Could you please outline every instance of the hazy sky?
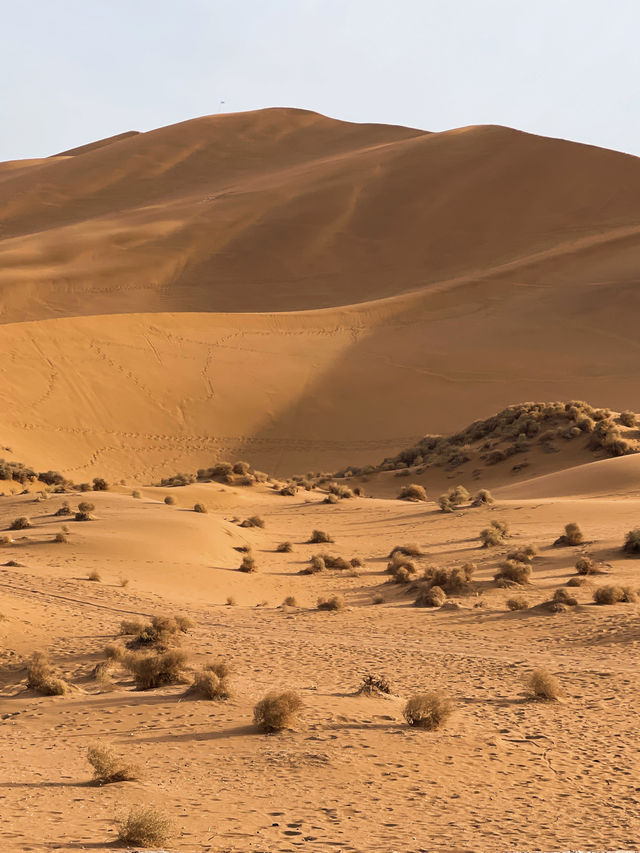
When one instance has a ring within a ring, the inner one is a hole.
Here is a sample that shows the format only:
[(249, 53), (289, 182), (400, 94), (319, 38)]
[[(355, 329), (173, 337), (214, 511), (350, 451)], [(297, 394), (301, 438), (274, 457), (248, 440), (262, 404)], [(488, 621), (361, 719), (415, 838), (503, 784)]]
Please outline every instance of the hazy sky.
[(0, 160), (45, 155), (130, 129), (145, 130), (221, 110), (236, 111), (272, 106), (306, 107), (345, 120), (388, 122), (435, 130), (480, 123), (500, 123), (539, 133), (568, 138), (640, 154), (640, 0), (54, 0), (4, 0), (0, 38)]

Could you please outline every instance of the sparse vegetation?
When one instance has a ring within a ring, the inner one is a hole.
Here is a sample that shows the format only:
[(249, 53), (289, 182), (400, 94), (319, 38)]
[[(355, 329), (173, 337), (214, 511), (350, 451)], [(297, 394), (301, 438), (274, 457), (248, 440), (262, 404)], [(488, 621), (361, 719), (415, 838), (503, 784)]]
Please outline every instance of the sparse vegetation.
[(544, 668), (537, 668), (525, 678), (525, 685), (529, 694), (532, 698), (541, 699), (551, 701), (556, 701), (564, 696), (564, 692), (559, 681), (554, 675)]
[(477, 507), (485, 505), (492, 505), (496, 502), (490, 491), (486, 489), (480, 489), (474, 498), (471, 505), (474, 507)]
[(69, 516), (73, 514), (73, 512), (68, 502), (66, 500), (62, 505), (53, 515), (57, 517), (64, 516)]
[(140, 499), (142, 496), (141, 492), (138, 490), (133, 490), (131, 494), (131, 497), (135, 499)]
[(193, 511), (197, 513), (201, 513), (205, 514), (208, 513), (207, 507), (202, 503), (197, 502), (199, 503), (194, 504)]
[(506, 604), (507, 608), (511, 611), (517, 611), (529, 609), (529, 605), (526, 599), (522, 596), (515, 596), (507, 599)]
[(286, 541), (279, 544), (276, 548), (276, 552), (281, 553), (289, 553), (293, 551), (293, 546), (290, 541)]
[(333, 537), (325, 531), (314, 529), (308, 542), (311, 544), (333, 543), (334, 541)]
[(504, 522), (493, 520), (489, 527), (482, 530), (479, 535), (482, 543), (482, 547), (491, 547), (503, 544), (505, 539), (508, 535), (508, 525)]
[(368, 673), (363, 676), (361, 685), (358, 691), (361, 694), (368, 695), (391, 694), (391, 685), (389, 680), (385, 675)]
[(257, 566), (255, 558), (251, 552), (244, 554), (239, 570), (240, 572), (247, 573), (255, 573), (257, 570)]
[(420, 589), (414, 603), (417, 607), (440, 607), (445, 603), (447, 596), (445, 592), (440, 586), (435, 585), (426, 587)]
[(565, 533), (555, 540), (553, 544), (555, 546), (576, 546), (584, 543), (584, 536), (581, 529), (577, 523), (570, 523), (565, 526)]
[(593, 560), (589, 556), (585, 555), (577, 559), (575, 566), (576, 570), (579, 575), (589, 575), (602, 573), (596, 567)]
[(157, 654), (149, 654), (137, 652), (129, 652), (123, 657), (122, 662), (126, 669), (130, 671), (139, 690), (144, 690), (154, 689), (161, 686), (177, 683), (181, 678), (187, 658), (186, 653), (179, 649), (170, 649)]
[(416, 484), (409, 484), (402, 487), (398, 496), (398, 500), (403, 500), (415, 502), (427, 502), (428, 498), (426, 491), (423, 486)]
[(169, 506), (175, 505), (175, 499), (172, 495), (168, 495), (164, 497), (164, 503), (167, 505), (171, 505)]
[(629, 410), (626, 410), (621, 413), (619, 418), (622, 425), (626, 427), (632, 428), (637, 426), (637, 417), (635, 413)]
[(210, 700), (225, 700), (229, 698), (231, 694), (228, 682), (229, 668), (223, 661), (217, 661), (209, 664), (195, 673), (193, 682), (186, 692), (186, 695), (191, 695)]
[(265, 733), (278, 732), (293, 725), (297, 718), (303, 706), (300, 696), (293, 691), (271, 692), (257, 703), (254, 709), (254, 724)]
[(624, 553), (635, 556), (640, 555), (640, 526), (631, 530), (626, 534), (623, 549)]
[(494, 575), (494, 581), (503, 586), (511, 584), (518, 585), (525, 585), (529, 583), (531, 572), (531, 566), (527, 563), (518, 562), (513, 560), (506, 560), (499, 563), (498, 571)]
[(32, 523), (28, 517), (23, 516), (17, 518), (13, 520), (9, 527), (10, 530), (20, 530), (29, 529), (33, 527)]
[(424, 556), (424, 553), (420, 546), (414, 543), (395, 546), (389, 554), (389, 559), (391, 559), (397, 554), (402, 555), (400, 556), (416, 557)]
[(87, 580), (94, 582), (101, 582), (102, 578), (100, 574), (97, 570), (93, 570), (87, 575)]
[(64, 543), (68, 542), (68, 534), (64, 532), (57, 532), (54, 537), (54, 542), (57, 543)]
[(129, 845), (138, 845), (142, 847), (160, 847), (166, 845), (171, 838), (173, 829), (171, 821), (163, 814), (153, 807), (147, 806), (139, 806), (132, 809), (126, 818), (120, 824), (118, 832), (118, 839), (121, 843)]
[(87, 748), (87, 759), (93, 768), (95, 782), (101, 785), (127, 781), (134, 781), (140, 779), (141, 773), (138, 767), (127, 762), (123, 758), (114, 748), (101, 744), (93, 744)]
[(297, 605), (297, 601), (295, 597), (290, 595), (290, 596), (285, 597), (285, 598), (283, 602), (283, 606), (292, 607), (296, 607)]
[(27, 665), (27, 687), (45, 696), (62, 695), (69, 691), (69, 685), (62, 679), (55, 675), (49, 659), (45, 652), (35, 651), (31, 657)]
[(416, 693), (407, 701), (402, 714), (409, 725), (430, 730), (434, 730), (442, 726), (450, 716), (453, 711), (453, 704), (448, 697), (438, 692)]
[(317, 602), (317, 609), (325, 611), (338, 611), (343, 609), (345, 605), (344, 597), (338, 594), (327, 598), (320, 597)]
[(110, 488), (106, 480), (100, 477), (93, 478), (93, 491), (106, 491)]
[(255, 515), (243, 521), (240, 526), (244, 528), (252, 528), (250, 527), (265, 528), (265, 522), (263, 518), (259, 516)]
[(633, 603), (637, 602), (638, 598), (637, 592), (630, 586), (605, 585), (596, 589), (593, 594), (593, 599), (596, 604), (601, 605), (610, 605), (620, 603)]

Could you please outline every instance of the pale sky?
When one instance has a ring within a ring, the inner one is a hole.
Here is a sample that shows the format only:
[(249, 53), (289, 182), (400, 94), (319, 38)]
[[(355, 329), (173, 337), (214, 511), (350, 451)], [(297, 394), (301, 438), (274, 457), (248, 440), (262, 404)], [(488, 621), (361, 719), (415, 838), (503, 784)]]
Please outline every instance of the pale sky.
[(502, 124), (537, 133), (591, 143), (640, 155), (640, 0), (4, 0), (0, 36), (0, 160), (43, 156), (130, 129), (146, 130), (221, 110), (232, 112), (274, 106), (304, 107), (344, 120), (401, 124), (436, 131), (472, 124)]

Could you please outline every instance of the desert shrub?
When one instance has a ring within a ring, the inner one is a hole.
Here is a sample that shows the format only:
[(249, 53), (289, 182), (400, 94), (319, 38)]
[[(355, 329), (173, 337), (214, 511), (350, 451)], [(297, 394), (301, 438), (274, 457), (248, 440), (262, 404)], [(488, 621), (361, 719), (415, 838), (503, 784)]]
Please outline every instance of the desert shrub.
[(105, 491), (109, 489), (109, 485), (105, 479), (99, 477), (93, 478), (93, 491)]
[(423, 486), (416, 484), (409, 484), (402, 487), (397, 499), (415, 502), (426, 502), (428, 499), (427, 494)]
[(436, 692), (414, 694), (407, 702), (403, 711), (403, 715), (407, 723), (411, 726), (434, 730), (443, 725), (453, 712), (453, 704), (448, 697)]
[(333, 543), (334, 541), (333, 537), (325, 531), (314, 529), (308, 542), (314, 544), (329, 543)]
[(129, 653), (124, 656), (122, 663), (132, 674), (138, 689), (143, 690), (153, 689), (164, 685), (177, 683), (181, 677), (187, 657), (184, 651), (177, 649), (170, 649), (158, 654)]
[(628, 586), (623, 586), (608, 585), (597, 588), (593, 594), (593, 599), (596, 604), (601, 605), (609, 605), (619, 603), (633, 603), (637, 601), (638, 597), (636, 591), (632, 588)]
[(439, 586), (435, 585), (434, 586), (424, 587), (420, 589), (414, 603), (417, 607), (440, 607), (445, 603), (447, 596), (443, 589)]
[(522, 596), (515, 596), (506, 600), (506, 604), (507, 608), (511, 611), (515, 611), (524, 610), (528, 609), (529, 605), (526, 599)]
[(351, 488), (346, 486), (342, 484), (335, 483), (331, 483), (328, 487), (329, 494), (333, 494), (339, 499), (348, 499), (354, 497), (354, 492)]
[(322, 502), (322, 503), (327, 504), (337, 504), (339, 501), (339, 499), (335, 494), (329, 493)]
[(172, 834), (172, 822), (164, 815), (151, 806), (139, 806), (132, 809), (124, 820), (120, 824), (118, 832), (118, 839), (122, 844), (135, 845), (142, 847), (160, 847), (166, 845)]
[(65, 501), (62, 505), (54, 514), (54, 516), (68, 516), (74, 514), (68, 502)]
[(495, 503), (495, 500), (492, 495), (490, 491), (485, 489), (480, 489), (472, 501), (472, 506), (476, 507), (484, 505), (491, 505)]
[(584, 536), (578, 524), (576, 523), (570, 523), (565, 526), (565, 533), (553, 542), (553, 546), (576, 546), (584, 543)]
[(386, 572), (392, 575), (393, 579), (396, 583), (406, 583), (417, 578), (417, 569), (415, 563), (408, 558), (403, 556), (397, 551), (387, 565)]
[(233, 473), (237, 475), (245, 475), (249, 473), (250, 469), (250, 463), (243, 461), (238, 461), (233, 464)]
[(347, 570), (351, 567), (351, 563), (342, 557), (331, 555), (327, 553), (321, 553), (323, 554), (315, 555), (322, 559), (326, 568), (331, 569)]
[(475, 563), (468, 562), (460, 566), (449, 569), (443, 568), (431, 568), (426, 571), (423, 579), (433, 587), (439, 587), (449, 595), (468, 593), (472, 588), (472, 579), (477, 567)]
[(192, 620), (182, 615), (171, 616), (161, 615), (154, 615), (150, 622), (146, 623), (139, 620), (124, 620), (120, 627), (120, 634), (130, 634), (134, 637), (126, 644), (130, 648), (137, 648), (153, 645), (163, 647), (178, 642), (177, 635), (189, 632), (194, 626)]
[(196, 479), (194, 474), (179, 473), (170, 477), (161, 479), (160, 484), (161, 487), (176, 487), (185, 486), (193, 483)]
[(20, 530), (32, 528), (33, 526), (28, 518), (23, 516), (24, 517), (19, 517), (13, 520), (9, 527), (10, 530)]
[(254, 724), (265, 733), (277, 732), (289, 727), (295, 722), (303, 706), (300, 696), (293, 691), (285, 691), (280, 693), (272, 692), (266, 695), (254, 708)]
[(279, 544), (276, 548), (276, 552), (281, 553), (289, 553), (293, 551), (293, 546), (290, 541), (286, 541)]
[(482, 543), (482, 547), (490, 547), (502, 544), (508, 533), (508, 526), (505, 522), (497, 521), (492, 521), (489, 527), (481, 531), (479, 535)]
[(361, 558), (357, 557), (352, 557), (349, 561), (350, 566), (353, 568), (360, 568), (364, 566), (365, 564), (364, 562)]
[(325, 611), (338, 611), (344, 609), (345, 603), (343, 596), (339, 595), (335, 595), (326, 599), (324, 598), (319, 598), (317, 602), (317, 609)]
[(298, 606), (297, 605), (297, 601), (295, 597), (293, 596), (286, 596), (283, 602), (283, 606), (294, 607)]
[(291, 483), (284, 486), (278, 491), (281, 496), (294, 496), (297, 492), (298, 488), (295, 483)]
[(90, 502), (83, 501), (78, 504), (78, 511), (84, 513), (92, 513), (95, 509), (95, 505)]
[(372, 604), (377, 605), (384, 604), (385, 600), (384, 596), (381, 594), (375, 594), (372, 600)]
[(108, 660), (112, 660), (119, 661), (125, 656), (125, 651), (123, 647), (117, 644), (113, 643), (105, 646), (104, 651), (105, 656)]
[(629, 554), (636, 555), (640, 554), (640, 528), (635, 528), (626, 534), (623, 549), (624, 553)]
[(197, 513), (201, 513), (206, 514), (208, 511), (206, 506), (202, 503), (197, 502), (199, 503), (194, 504), (193, 511)]
[(49, 696), (54, 695), (62, 695), (68, 692), (69, 688), (68, 684), (54, 673), (48, 657), (44, 652), (36, 651), (31, 657), (27, 665), (27, 687), (43, 695)]
[(168, 495), (164, 497), (164, 503), (167, 505), (175, 505), (175, 499), (172, 495)]
[(220, 670), (216, 671), (217, 665), (213, 663), (210, 667), (206, 667), (195, 673), (193, 682), (186, 692), (186, 695), (190, 695), (209, 700), (226, 700), (231, 696), (226, 674), (220, 674)]
[(94, 582), (101, 582), (102, 578), (100, 574), (97, 570), (93, 570), (87, 575), (87, 580)]
[(450, 494), (446, 493), (441, 495), (438, 499), (438, 504), (442, 512), (452, 513), (455, 505), (450, 502)]
[(382, 675), (378, 674), (367, 673), (363, 677), (358, 693), (366, 695), (391, 694), (391, 685), (389, 679)]
[(54, 537), (54, 542), (57, 543), (67, 543), (68, 541), (68, 534), (64, 532), (57, 532)]
[(573, 577), (568, 580), (566, 584), (567, 587), (577, 587), (585, 585), (588, 581), (585, 577), (579, 576), (581, 577)]
[(530, 562), (537, 555), (538, 551), (537, 547), (533, 545), (521, 546), (516, 550), (507, 553), (507, 559), (513, 560), (517, 562)]
[(397, 554), (404, 556), (418, 557), (424, 555), (423, 550), (415, 543), (395, 546), (389, 554), (389, 559), (391, 559)]
[(87, 512), (77, 511), (74, 517), (76, 521), (88, 521), (95, 520), (94, 516)]
[(123, 576), (119, 576), (119, 584), (121, 588), (126, 588), (129, 584), (129, 579)]
[(321, 555), (312, 555), (309, 561), (309, 565), (302, 569), (299, 573), (308, 575), (315, 574), (323, 571), (327, 568), (324, 559)]
[(524, 585), (529, 583), (531, 572), (530, 564), (518, 562), (511, 560), (506, 560), (499, 563), (498, 570), (494, 575), (494, 581), (507, 581), (519, 585)]
[(226, 606), (236, 606), (237, 603), (235, 597), (231, 596), (228, 596), (226, 600)]
[(93, 768), (95, 782), (101, 785), (125, 781), (134, 781), (139, 779), (141, 775), (140, 770), (137, 766), (128, 763), (111, 747), (100, 744), (93, 744), (87, 748), (87, 759)]
[(538, 668), (528, 675), (525, 681), (525, 685), (530, 696), (534, 698), (555, 701), (561, 698), (565, 694), (557, 678), (547, 670), (542, 668)]
[(257, 571), (257, 566), (255, 558), (252, 553), (246, 553), (243, 557), (239, 570), (244, 573), (253, 573)]
[(259, 516), (255, 515), (243, 521), (240, 526), (244, 528), (252, 528), (250, 527), (265, 528), (265, 522), (263, 518)]
[(453, 506), (457, 506), (470, 500), (470, 495), (467, 489), (463, 485), (458, 485), (449, 491), (449, 501)]
[(576, 570), (579, 575), (588, 575), (601, 573), (596, 567), (593, 560), (588, 556), (581, 556), (576, 562), (575, 566)]
[(142, 496), (141, 492), (138, 490), (133, 490), (131, 493), (131, 497), (136, 499), (140, 499)]
[(572, 595), (565, 589), (561, 588), (555, 590), (552, 602), (559, 602), (568, 606), (569, 607), (577, 606), (578, 602), (576, 598)]
[(133, 635), (139, 633), (145, 629), (146, 625), (141, 619), (137, 619), (133, 620), (122, 620), (119, 627), (119, 635)]
[(635, 413), (631, 411), (627, 410), (621, 413), (619, 419), (622, 425), (629, 427), (633, 427), (637, 426), (637, 419)]

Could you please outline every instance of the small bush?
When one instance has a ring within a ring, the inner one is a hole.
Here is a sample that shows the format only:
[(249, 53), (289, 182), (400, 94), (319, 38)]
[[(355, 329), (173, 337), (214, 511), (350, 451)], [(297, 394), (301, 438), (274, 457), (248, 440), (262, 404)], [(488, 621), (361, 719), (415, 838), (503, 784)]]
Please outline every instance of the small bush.
[(68, 541), (68, 534), (67, 534), (63, 532), (57, 532), (54, 537), (54, 542), (57, 543), (67, 543)]
[(62, 516), (68, 516), (74, 514), (68, 502), (65, 501), (61, 507), (53, 515), (57, 517)]
[(97, 477), (93, 479), (93, 491), (105, 491), (109, 489), (109, 486), (106, 480), (102, 478)]
[(297, 605), (297, 601), (295, 597), (293, 596), (286, 596), (283, 602), (283, 606), (294, 607), (298, 606)]
[(499, 564), (499, 569), (494, 576), (494, 581), (508, 581), (514, 584), (521, 585), (528, 584), (531, 574), (531, 568), (529, 564), (518, 562), (511, 560), (505, 560)]
[(327, 599), (323, 598), (319, 598), (317, 604), (317, 609), (325, 611), (338, 611), (344, 609), (345, 603), (343, 596), (339, 595), (334, 595)]
[(210, 667), (206, 667), (195, 673), (193, 682), (184, 695), (191, 695), (210, 700), (226, 700), (231, 696), (226, 675), (219, 674), (220, 670), (216, 671), (217, 665), (215, 664)]
[(131, 493), (131, 497), (135, 499), (139, 499), (143, 496), (139, 490), (133, 490)]
[(453, 710), (453, 704), (449, 698), (439, 693), (430, 692), (415, 694), (409, 698), (403, 710), (403, 715), (407, 723), (411, 726), (434, 730), (443, 725), (450, 716)]
[(528, 609), (529, 605), (526, 599), (522, 596), (516, 596), (508, 599), (506, 603), (507, 608), (511, 611), (517, 611), (524, 610)]
[(555, 701), (561, 698), (565, 694), (557, 678), (547, 670), (542, 668), (537, 668), (525, 679), (525, 685), (530, 695), (534, 698)]
[(415, 502), (427, 502), (428, 499), (427, 494), (423, 486), (416, 484), (410, 484), (402, 487), (397, 499)]
[(484, 505), (491, 505), (495, 503), (495, 500), (492, 495), (490, 491), (485, 489), (481, 489), (476, 495), (472, 502), (472, 507), (478, 507)]
[(479, 535), (482, 543), (482, 547), (492, 547), (502, 544), (508, 534), (508, 527), (506, 523), (498, 521), (492, 521), (489, 527), (481, 531)]
[(123, 657), (123, 665), (132, 673), (137, 687), (141, 690), (153, 689), (165, 685), (177, 683), (181, 677), (187, 657), (181, 649), (171, 649), (159, 654), (129, 653)]
[(108, 660), (121, 661), (125, 654), (125, 651), (123, 647), (114, 643), (105, 646), (104, 651), (105, 656)]
[(208, 511), (206, 506), (202, 503), (196, 503), (195, 505), (194, 503), (193, 511), (197, 513), (201, 513), (206, 514)]
[(308, 539), (309, 543), (314, 544), (329, 543), (333, 543), (334, 541), (333, 537), (325, 531), (314, 529), (309, 540)]
[(640, 528), (635, 528), (628, 532), (625, 537), (625, 541), (623, 548), (624, 553), (634, 555), (640, 555)]
[(601, 605), (610, 605), (618, 603), (634, 603), (638, 600), (638, 596), (635, 590), (628, 586), (623, 586), (607, 585), (596, 589), (593, 594), (593, 599), (596, 604)]
[(102, 578), (99, 572), (95, 570), (93, 570), (88, 574), (87, 579), (88, 580), (94, 582), (101, 582)]
[(167, 505), (175, 505), (175, 499), (172, 495), (168, 495), (164, 497), (164, 503)]
[(568, 580), (566, 584), (567, 587), (579, 587), (588, 583), (586, 577), (579, 576), (581, 577), (573, 577)]
[(276, 552), (281, 553), (289, 553), (293, 551), (293, 546), (290, 541), (286, 541), (279, 544), (276, 548)]
[(54, 695), (62, 695), (68, 692), (69, 688), (68, 684), (63, 680), (55, 675), (51, 666), (48, 656), (42, 652), (36, 651), (33, 654), (27, 666), (27, 687), (43, 695), (49, 696)]
[(15, 519), (13, 521), (9, 527), (10, 530), (18, 530), (29, 529), (33, 527), (33, 526), (29, 518), (23, 516)]
[(282, 496), (295, 496), (298, 490), (296, 485), (292, 483), (287, 485), (280, 488), (279, 493)]
[(257, 569), (256, 561), (252, 553), (248, 553), (243, 556), (241, 564), (238, 570), (244, 573), (255, 573)]
[(626, 410), (620, 414), (620, 419), (621, 424), (627, 427), (633, 427), (637, 426), (637, 419), (636, 415), (632, 411)]
[(78, 504), (78, 511), (82, 513), (92, 513), (95, 509), (95, 505), (90, 502), (83, 501)]
[(414, 603), (415, 606), (422, 607), (440, 607), (445, 603), (447, 596), (445, 592), (440, 586), (435, 585), (420, 589)]
[(128, 587), (129, 583), (129, 579), (123, 576), (122, 575), (119, 579), (119, 584), (121, 588), (125, 588)]
[(576, 598), (572, 595), (565, 589), (561, 588), (555, 590), (553, 598), (553, 602), (559, 602), (568, 606), (568, 607), (572, 607), (577, 606), (578, 602)]
[(141, 775), (139, 768), (126, 762), (113, 748), (99, 744), (95, 744), (88, 747), (87, 752), (87, 759), (93, 768), (95, 782), (101, 785), (126, 781), (134, 781), (139, 779)]
[(578, 524), (574, 523), (565, 524), (565, 533), (553, 542), (553, 546), (576, 546), (584, 543), (584, 536)]
[(324, 571), (326, 569), (326, 565), (324, 559), (321, 555), (312, 555), (309, 562), (309, 565), (300, 571), (301, 574), (310, 575)]
[(395, 546), (389, 554), (389, 559), (391, 559), (397, 554), (404, 556), (417, 557), (424, 556), (423, 550), (415, 543)]
[(339, 498), (334, 494), (330, 493), (323, 499), (322, 503), (327, 504), (336, 504), (339, 502)]
[(139, 619), (133, 620), (122, 620), (120, 624), (119, 631), (119, 635), (135, 635), (140, 633), (145, 629), (146, 625), (143, 621)]
[(235, 597), (231, 596), (228, 596), (226, 600), (226, 606), (236, 606), (237, 603)]
[(364, 675), (358, 693), (368, 695), (391, 694), (391, 685), (389, 679), (382, 675), (376, 675), (369, 673)]
[(513, 560), (517, 562), (531, 562), (538, 552), (536, 546), (528, 545), (517, 549), (517, 550), (507, 553), (507, 559)]
[(381, 594), (377, 594), (373, 597), (372, 602), (375, 605), (385, 604), (385, 599), (383, 595)]
[(118, 832), (118, 839), (121, 843), (131, 845), (138, 845), (142, 847), (160, 847), (166, 845), (172, 836), (172, 823), (167, 817), (151, 806), (138, 806), (131, 810), (125, 820), (121, 822)]
[(596, 567), (592, 559), (588, 556), (581, 556), (576, 562), (575, 566), (576, 570), (579, 575), (589, 575), (601, 573)]
[(295, 722), (303, 706), (302, 701), (298, 694), (292, 691), (286, 691), (280, 693), (274, 692), (270, 693), (257, 703), (254, 709), (254, 724), (265, 733), (277, 732), (289, 727)]

